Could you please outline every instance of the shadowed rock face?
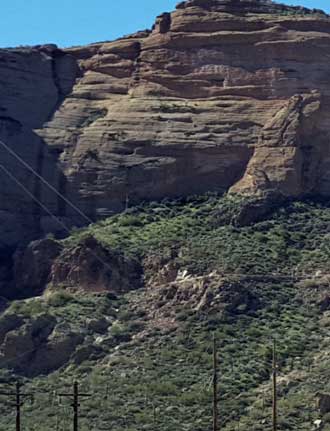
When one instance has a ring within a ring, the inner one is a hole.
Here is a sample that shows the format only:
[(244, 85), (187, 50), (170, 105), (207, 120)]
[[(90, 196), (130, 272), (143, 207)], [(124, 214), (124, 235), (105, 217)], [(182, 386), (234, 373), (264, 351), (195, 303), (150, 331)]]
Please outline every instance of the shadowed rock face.
[(0, 143), (0, 180), (1, 184), (0, 197), (0, 222), (1, 226), (0, 247), (8, 245), (15, 245), (18, 241), (22, 241), (39, 236), (42, 230), (41, 224), (44, 213), (36, 200), (41, 201), (43, 205), (52, 212), (59, 214), (58, 209), (60, 205), (58, 197), (48, 189), (44, 188), (39, 178), (26, 168), (24, 163), (32, 168), (37, 174), (41, 175), (55, 187), (59, 188), (65, 179), (61, 166), (57, 165), (57, 155), (56, 150), (45, 142), (35, 129), (45, 127), (72, 88), (79, 70), (75, 59), (52, 45), (40, 47), (0, 50), (0, 139), (8, 146), (9, 150)]
[[(274, 4), (269, 1), (243, 0), (189, 0), (178, 5), (176, 11), (159, 16), (152, 31), (144, 31), (118, 40), (63, 50), (50, 46), (0, 51), (0, 137), (55, 188), (93, 220), (123, 209), (127, 203), (200, 193), (211, 190), (253, 194), (276, 193), (285, 197), (299, 197), (311, 193), (330, 196), (330, 122), (330, 18), (320, 12)], [(63, 226), (56, 221), (0, 169), (1, 190), (0, 209), (1, 240), (4, 245), (39, 236), (42, 232), (63, 230)], [(68, 227), (86, 222), (68, 203), (46, 187), (0, 145), (1, 163), (23, 183), (25, 187)]]

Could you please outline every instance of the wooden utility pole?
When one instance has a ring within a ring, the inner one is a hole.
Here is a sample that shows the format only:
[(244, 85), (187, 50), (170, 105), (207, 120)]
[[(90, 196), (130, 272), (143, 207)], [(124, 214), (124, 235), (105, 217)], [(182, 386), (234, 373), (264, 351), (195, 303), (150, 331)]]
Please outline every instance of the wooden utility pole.
[(273, 431), (277, 431), (277, 361), (276, 342), (274, 338), (273, 345), (273, 351), (272, 372), (273, 394), (272, 413), (272, 417)]
[(24, 403), (24, 399), (27, 397), (33, 397), (33, 394), (23, 393), (22, 394), (21, 389), (23, 385), (20, 382), (16, 382), (15, 392), (0, 392), (0, 396), (1, 395), (9, 397), (15, 397), (15, 404), (13, 404), (16, 410), (16, 431), (21, 431), (21, 408), (23, 407)]
[(79, 399), (82, 397), (87, 397), (91, 396), (91, 394), (79, 393), (79, 387), (77, 382), (74, 382), (73, 387), (73, 393), (69, 394), (59, 394), (60, 397), (71, 397), (73, 400), (72, 406), (73, 410), (73, 431), (78, 431), (79, 427), (79, 410), (80, 404)]
[(219, 431), (218, 422), (218, 374), (217, 353), (217, 347), (215, 335), (214, 334), (213, 343), (213, 431)]
[(16, 430), (19, 431), (21, 430), (21, 409), (22, 405), (21, 400), (21, 396), (20, 389), (21, 387), (19, 382), (17, 382), (16, 385)]

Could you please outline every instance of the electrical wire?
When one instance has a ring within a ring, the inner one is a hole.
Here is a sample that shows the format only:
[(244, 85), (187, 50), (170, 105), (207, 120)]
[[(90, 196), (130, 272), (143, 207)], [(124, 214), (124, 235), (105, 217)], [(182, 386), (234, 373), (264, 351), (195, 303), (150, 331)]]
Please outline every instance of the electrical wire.
[[(0, 145), (14, 157), (20, 163), (48, 187), (58, 196), (63, 200), (74, 210), (90, 224), (95, 222), (85, 214), (75, 205), (39, 174), (26, 162), (13, 150), (0, 139)], [(38, 199), (34, 195), (12, 174), (2, 165), (0, 165), (1, 169), (18, 185), (27, 193), (29, 197), (39, 204), (41, 208), (42, 208), (64, 228), (67, 233), (71, 233), (68, 227), (55, 215)], [(254, 274), (226, 273), (225, 276), (234, 276), (255, 277), (255, 278), (259, 277), (264, 279), (266, 275), (260, 274)], [(269, 278), (276, 277), (279, 279), (288, 279), (288, 278), (297, 280), (300, 278), (292, 276), (292, 272), (291, 274), (284, 275), (272, 275), (268, 276)], [(109, 265), (102, 259), (96, 254), (92, 253), (97, 259), (109, 269), (111, 269)]]
[[(20, 187), (21, 187), (24, 192), (32, 199), (40, 205), (40, 207), (44, 209), (50, 216), (56, 220), (58, 224), (62, 226), (65, 231), (69, 234), (71, 233), (70, 229), (55, 215), (37, 198), (11, 173), (0, 163), (0, 168)], [(109, 264), (92, 250), (90, 250), (90, 253), (111, 272), (112, 270)], [(35, 171), (31, 168), (32, 173), (38, 176), (38, 178), (43, 178), (39, 174), (35, 173)], [(46, 180), (43, 180), (45, 184), (50, 186), (51, 188), (55, 190)], [(24, 166), (28, 166), (23, 160)], [(87, 220), (90, 220), (92, 224), (93, 222), (86, 216)], [(18, 161), (22, 159), (18, 156)], [(0, 139), (0, 144), (4, 144), (3, 143)], [(60, 196), (63, 196), (59, 193), (56, 193)], [(72, 204), (73, 208), (76, 207)], [(78, 211), (82, 213), (79, 209)], [(9, 152), (12, 153), (12, 151)]]
[(25, 186), (0, 163), (0, 167), (6, 174), (10, 178), (32, 199), (46, 212), (53, 218), (67, 231), (69, 231), (68, 227), (61, 221), (58, 217), (51, 213), (51, 211), (34, 196)]
[(54, 193), (62, 199), (83, 218), (90, 224), (93, 224), (94, 222), (92, 219), (87, 216), (75, 205), (61, 193), (53, 186), (39, 174), (25, 161), (14, 151), (1, 140), (0, 141), (0, 145), (25, 167), (27, 169), (35, 176), (54, 192)]
[[(62, 199), (73, 209), (79, 213), (85, 220), (92, 224), (95, 223), (76, 206), (61, 193), (57, 190), (46, 180), (40, 175), (12, 149), (5, 144), (1, 139), (0, 141), (0, 145), (7, 151), (27, 169)], [(35, 196), (6, 168), (0, 163), (0, 168), (4, 171), (7, 176), (13, 181), (34, 201), (48, 214), (58, 222), (58, 224), (62, 226), (64, 230), (70, 234), (69, 228), (55, 215)], [(234, 273), (230, 274), (226, 273), (225, 276), (231, 275), (232, 276), (256, 277), (265, 278), (265, 275), (259, 274), (244, 274)], [(275, 277), (281, 279), (293, 279), (297, 280), (297, 276), (293, 277), (292, 272), (289, 276), (285, 275), (272, 275), (267, 277), (271, 278)], [(108, 263), (106, 262), (91, 250), (91, 254), (105, 266), (111, 269)], [(35, 351), (35, 349), (23, 353), (15, 358), (15, 360)], [(242, 341), (242, 338), (238, 339), (230, 338), (225, 341)], [(14, 359), (7, 361), (7, 364), (14, 360)], [(245, 341), (249, 339), (244, 338)]]

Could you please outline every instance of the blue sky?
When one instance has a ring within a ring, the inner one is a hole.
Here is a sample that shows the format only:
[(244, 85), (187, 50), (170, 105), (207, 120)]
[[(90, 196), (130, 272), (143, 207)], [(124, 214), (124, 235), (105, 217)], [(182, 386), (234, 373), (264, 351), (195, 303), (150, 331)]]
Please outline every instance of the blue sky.
[[(162, 12), (173, 10), (178, 0), (8, 0), (1, 3), (1, 18), (0, 47), (6, 47), (22, 45), (32, 45), (44, 43), (55, 43), (63, 47), (88, 43), (105, 40), (110, 40), (135, 31), (151, 27), (156, 16)], [(330, 13), (329, 0), (288, 0), (283, 2), (289, 4), (302, 5), (312, 8), (320, 8)]]

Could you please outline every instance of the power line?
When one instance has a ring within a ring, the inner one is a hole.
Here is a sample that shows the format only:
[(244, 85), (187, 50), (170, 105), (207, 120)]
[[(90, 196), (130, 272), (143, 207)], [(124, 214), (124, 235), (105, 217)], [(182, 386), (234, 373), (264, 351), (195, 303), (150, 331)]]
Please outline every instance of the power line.
[(46, 212), (53, 218), (67, 231), (69, 231), (69, 230), (65, 224), (56, 216), (38, 199), (28, 190), (25, 186), (0, 163), (0, 167), (17, 185), (22, 188), (23, 191), (32, 199)]
[[(4, 148), (17, 160), (27, 169), (34, 175), (39, 179), (48, 187), (58, 196), (63, 200), (82, 217), (90, 224), (92, 224), (95, 222), (85, 214), (75, 205), (39, 174), (13, 150), (0, 139), (0, 145)], [(29, 195), (29, 197), (39, 204), (41, 208), (42, 208), (64, 228), (66, 232), (71, 233), (69, 229), (64, 224), (64, 223), (47, 208), (18, 180), (2, 165), (0, 165), (4, 172)], [(274, 274), (266, 277), (271, 279), (275, 277), (282, 280), (287, 279), (298, 280), (301, 278), (306, 277), (306, 275), (300, 276), (301, 277), (295, 276), (291, 273), (278, 274)], [(226, 273), (225, 276), (241, 276), (247, 278), (252, 277), (265, 279), (266, 276), (262, 274), (230, 273)], [(107, 266), (108, 266), (105, 262), (100, 259), (97, 255), (94, 256)]]
[[(72, 408), (74, 413), (73, 420), (74, 431), (78, 431), (79, 423), (79, 416), (80, 398), (92, 396), (92, 394), (82, 393), (79, 392), (78, 383), (75, 381), (73, 388), (73, 392), (69, 393), (57, 394), (61, 397), (69, 397), (73, 398)], [(218, 409), (218, 386), (217, 388), (218, 367), (217, 346), (215, 336), (213, 339), (213, 369), (214, 373), (213, 376), (214, 392), (213, 392), (215, 403), (214, 413), (219, 414)], [(277, 431), (277, 405), (274, 404), (277, 400), (276, 385), (273, 385), (273, 426), (276, 427), (272, 429)], [(276, 345), (274, 340), (273, 345), (273, 359), (270, 358), (270, 363), (272, 363), (273, 373), (273, 383), (276, 378), (277, 366), (277, 358)], [(34, 396), (31, 394), (22, 394), (19, 388), (18, 390), (20, 399), (19, 398), (20, 403), (14, 404), (21, 404), (19, 408), (20, 409), (22, 406), (22, 397)], [(224, 417), (222, 414), (222, 425), (228, 421), (232, 420), (232, 416)], [(0, 393), (0, 395), (12, 396), (17, 395), (17, 388), (15, 393)], [(214, 421), (216, 431), (218, 431), (220, 425), (216, 418)], [(20, 431), (20, 412), (19, 410), (18, 418), (19, 418), (19, 428), (16, 428)], [(57, 430), (59, 427), (59, 421), (57, 416)], [(108, 392), (108, 386), (107, 384), (106, 395)], [(263, 406), (265, 403), (263, 399)]]
[[(56, 220), (59, 225), (61, 225), (68, 234), (71, 234), (71, 232), (67, 226), (55, 215), (36, 197), (12, 174), (1, 164), (0, 163), (0, 168), (20, 187), (21, 187), (24, 192), (32, 199), (42, 208), (53, 218)], [(109, 270), (112, 271), (112, 270), (109, 264), (99, 256), (91, 249), (90, 248), (90, 253), (101, 263)], [(0, 141), (0, 145), (1, 143), (3, 141)]]
[(94, 222), (92, 219), (87, 216), (75, 205), (61, 193), (53, 186), (39, 174), (26, 162), (14, 151), (1, 140), (0, 141), (0, 145), (4, 148), (17, 160), (27, 169), (41, 181), (48, 187), (58, 196), (62, 199), (73, 209), (90, 224), (93, 224)]

